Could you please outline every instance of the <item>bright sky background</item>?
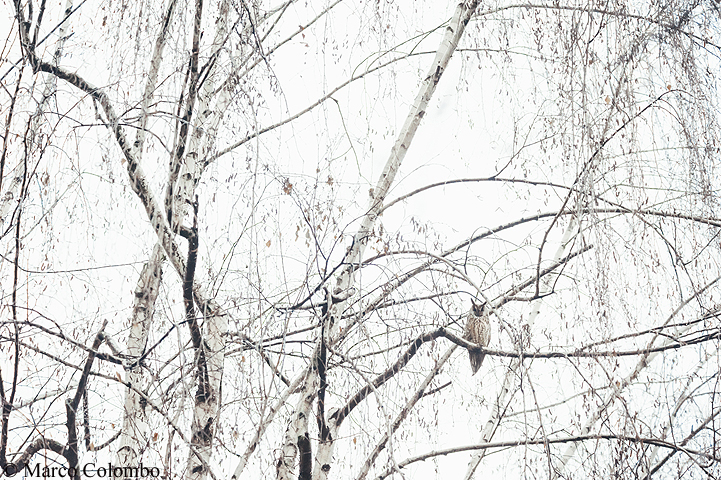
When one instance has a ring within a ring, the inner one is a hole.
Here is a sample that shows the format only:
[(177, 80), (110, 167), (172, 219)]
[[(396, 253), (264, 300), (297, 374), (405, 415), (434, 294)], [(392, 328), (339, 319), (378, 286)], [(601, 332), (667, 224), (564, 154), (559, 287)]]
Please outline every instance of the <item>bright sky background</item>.
[[(442, 79), (386, 202), (433, 182), (494, 176), (571, 185), (600, 142), (637, 115), (603, 150), (585, 181), (587, 191), (632, 209), (652, 209), (718, 218), (715, 149), (718, 50), (655, 42), (661, 26), (615, 17), (566, 12), (516, 8), (474, 18)], [(216, 159), (199, 183), (201, 248), (197, 277), (233, 317), (230, 327), (257, 339), (271, 336), (284, 317), (268, 305), (287, 306), (308, 295), (306, 280), (315, 287), (326, 255), (331, 266), (341, 259), (350, 242), (444, 31), (436, 28), (450, 18), (456, 2), (345, 2), (273, 53), (242, 83), (218, 133), (216, 151), (308, 107), (353, 75), (409, 52), (419, 53), (351, 83), (312, 111)], [(21, 286), (28, 320), (42, 312), (83, 343), (90, 342), (102, 320), (109, 320), (108, 332), (124, 342), (137, 278), (157, 238), (139, 201), (128, 185), (125, 163), (108, 131), (98, 124), (92, 102), (60, 80), (42, 127), (53, 139), (35, 173), (24, 212)], [(530, 333), (529, 349), (566, 351), (591, 342), (660, 325), (693, 290), (719, 275), (716, 231), (696, 224), (598, 213), (584, 217), (583, 241), (595, 247), (567, 267), (554, 295), (545, 299)], [(478, 182), (437, 187), (394, 205), (381, 216), (366, 258), (389, 248), (440, 253), (478, 233), (520, 218), (559, 209), (567, 190), (518, 183)], [(133, 124), (159, 17), (154, 3), (87, 0), (72, 19), (61, 65), (107, 91), (123, 121)], [(488, 356), (479, 374), (471, 378), (465, 352), (460, 349), (432, 387), (452, 379), (453, 385), (420, 406), (391, 445), (398, 461), (433, 449), (475, 443), (504, 376), (509, 360)], [(574, 433), (607, 394), (603, 387), (627, 376), (636, 358), (604, 362), (534, 360), (497, 440), (539, 436), (533, 399), (546, 406), (587, 390), (586, 380), (599, 387), (598, 394), (543, 411), (546, 436)], [(439, 291), (461, 293), (372, 315), (354, 340), (381, 347), (462, 318), (474, 293), (468, 284), (439, 270), (416, 279), (398, 292), (397, 300)], [(454, 259), (492, 300), (533, 273), (548, 220), (516, 227), (478, 243)], [(658, 359), (625, 394), (631, 406), (605, 417), (603, 427), (626, 432), (628, 417), (652, 431), (672, 408), (684, 374), (703, 363), (698, 379), (710, 378), (718, 360), (699, 347)], [(164, 195), (176, 93), (182, 83), (186, 58), (192, 30), (175, 30), (168, 48), (142, 165), (159, 201)], [(492, 473), (510, 479), (546, 466), (542, 446), (496, 451), (484, 460), (476, 478)], [(384, 405), (392, 415), (449, 343), (441, 339), (384, 390)], [(238, 374), (238, 389), (257, 407), (263, 388), (273, 391), (267, 367), (249, 355), (227, 361), (228, 375)], [(504, 304), (494, 322), (492, 348), (514, 350), (514, 336), (522, 335), (531, 311), (528, 301)], [(152, 342), (183, 317), (182, 292), (177, 274), (166, 265)], [(91, 386), (98, 424), (108, 436), (122, 415), (123, 389), (98, 382)], [(359, 276), (361, 295), (375, 296), (375, 287), (421, 263), (424, 258), (401, 256), (382, 260)], [(459, 453), (411, 466), (406, 478), (458, 478), (471, 454)], [(317, 15), (326, 3), (294, 3), (268, 39), (271, 46)], [(248, 476), (274, 475), (270, 461), (287, 425), (285, 420), (275, 422), (247, 471)], [(349, 438), (382, 428), (373, 395), (340, 432)], [(28, 371), (20, 397), (28, 398), (34, 388), (51, 389), (69, 384), (71, 372), (47, 368), (40, 373)], [(355, 474), (367, 451), (347, 440), (339, 445), (333, 471), (343, 479)], [(14, 243), (10, 235), (2, 238), (2, 316), (8, 311)], [(246, 405), (227, 407), (241, 434), (228, 449), (242, 452), (256, 418), (242, 417)], [(4, 88), (13, 87), (18, 73), (7, 60), (20, 58), (16, 31), (0, 65)], [(677, 317), (678, 322), (695, 319), (719, 300), (717, 287)], [(679, 67), (681, 46), (693, 51), (698, 72), (709, 72), (696, 83)], [(718, 21), (698, 14), (688, 29), (717, 40)], [(549, 233), (543, 261), (549, 263), (568, 222), (564, 217)], [(625, 63), (630, 32), (639, 34), (645, 53)], [(222, 478), (235, 467), (238, 457), (218, 454), (216, 475)], [(47, 7), (45, 25), (54, 25), (63, 9), (57, 1)], [(12, 4), (4, 1), (0, 31), (11, 30)], [(702, 401), (678, 418), (699, 419), (708, 413)], [(288, 356), (283, 366), (290, 378), (306, 364)], [(628, 11), (651, 16), (655, 9), (632, 1)], [(45, 77), (27, 71), (25, 83), (36, 82), (36, 100)], [(378, 358), (375, 371), (398, 358), (396, 350)], [(49, 61), (57, 39), (51, 35), (41, 55)], [(286, 352), (310, 354), (310, 347), (288, 344)], [(36, 106), (26, 99), (17, 114), (26, 117)], [(618, 349), (639, 348), (646, 340), (615, 344)], [(309, 316), (292, 316), (291, 327), (307, 325)], [(338, 380), (338, 395), (357, 385)], [(220, 71), (238, 68), (225, 56)], [(177, 14), (189, 25), (192, 7)], [(579, 33), (571, 49), (571, 21)], [(689, 153), (686, 141), (697, 141), (698, 151)], [(206, 47), (213, 35), (209, 25), (203, 40)], [(484, 12), (507, 2), (481, 5)], [(384, 324), (396, 334), (382, 338)], [(234, 422), (227, 419), (226, 441)], [(592, 200), (586, 207), (609, 206)], [(11, 146), (19, 152), (19, 135)]]

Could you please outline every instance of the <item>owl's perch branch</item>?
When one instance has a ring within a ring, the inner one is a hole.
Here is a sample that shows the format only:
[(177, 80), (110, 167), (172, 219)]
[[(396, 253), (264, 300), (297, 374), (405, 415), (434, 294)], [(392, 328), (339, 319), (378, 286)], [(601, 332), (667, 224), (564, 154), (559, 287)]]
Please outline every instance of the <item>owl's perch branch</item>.
[(690, 346), (714, 340), (721, 338), (721, 328), (707, 334), (688, 341), (678, 341), (670, 344), (652, 348), (645, 348), (633, 350), (622, 350), (618, 351), (612, 350), (593, 352), (588, 352), (582, 351), (583, 348), (568, 352), (510, 352), (506, 351), (489, 349), (470, 342), (448, 331), (443, 327), (435, 331), (424, 335), (424, 337), (429, 335), (435, 338), (444, 337), (461, 347), (465, 348), (471, 351), (481, 352), (487, 355), (502, 357), (527, 359), (552, 358), (587, 358), (633, 356), (678, 349), (686, 346)]
[(423, 343), (430, 341), (442, 336), (441, 329), (433, 332), (421, 335), (414, 340), (406, 351), (394, 364), (381, 374), (376, 377), (370, 384), (363, 387), (353, 396), (343, 408), (334, 412), (330, 419), (339, 426), (355, 407), (359, 404), (375, 389), (383, 385), (404, 367), (413, 357)]
[(331, 415), (330, 420), (335, 422), (339, 426), (355, 407), (363, 401), (374, 389), (383, 385), (403, 368), (415, 355), (422, 344), (443, 337), (455, 344), (470, 351), (483, 353), (487, 355), (499, 357), (527, 359), (578, 358), (590, 358), (628, 356), (632, 356), (675, 349), (721, 338), (721, 329), (698, 338), (684, 342), (679, 342), (650, 349), (643, 349), (620, 351), (609, 350), (605, 351), (587, 352), (582, 348), (569, 352), (513, 352), (490, 349), (468, 341), (442, 327), (436, 330), (421, 335), (416, 338), (394, 364), (374, 379), (371, 385), (367, 385), (360, 389), (348, 402), (345, 406)]

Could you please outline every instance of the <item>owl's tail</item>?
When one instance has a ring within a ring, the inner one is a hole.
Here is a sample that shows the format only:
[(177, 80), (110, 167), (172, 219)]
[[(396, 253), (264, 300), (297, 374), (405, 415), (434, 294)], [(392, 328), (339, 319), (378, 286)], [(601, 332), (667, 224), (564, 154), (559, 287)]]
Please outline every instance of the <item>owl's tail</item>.
[(473, 376), (478, 372), (485, 357), (485, 353), (480, 353), (469, 351), (469, 356), (472, 372)]

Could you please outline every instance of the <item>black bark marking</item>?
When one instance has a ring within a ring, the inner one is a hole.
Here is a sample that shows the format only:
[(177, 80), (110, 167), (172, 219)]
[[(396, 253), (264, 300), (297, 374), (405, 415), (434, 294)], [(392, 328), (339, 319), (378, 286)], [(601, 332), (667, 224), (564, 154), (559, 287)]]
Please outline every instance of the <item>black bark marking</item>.
[(298, 436), (297, 443), (299, 451), (299, 457), (300, 463), (298, 480), (312, 480), (312, 454), (311, 445), (307, 431), (303, 436)]

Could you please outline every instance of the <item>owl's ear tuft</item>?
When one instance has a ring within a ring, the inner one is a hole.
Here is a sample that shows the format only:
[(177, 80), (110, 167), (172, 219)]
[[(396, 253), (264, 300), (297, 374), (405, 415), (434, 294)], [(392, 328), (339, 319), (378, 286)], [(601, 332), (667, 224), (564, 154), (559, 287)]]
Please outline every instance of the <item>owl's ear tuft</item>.
[(476, 303), (473, 299), (472, 302), (472, 311), (475, 316), (479, 316), (483, 315), (485, 308), (485, 302), (480, 303)]

